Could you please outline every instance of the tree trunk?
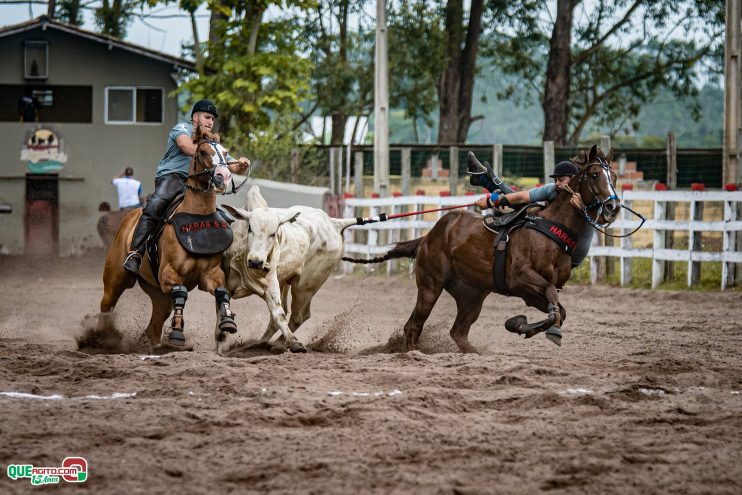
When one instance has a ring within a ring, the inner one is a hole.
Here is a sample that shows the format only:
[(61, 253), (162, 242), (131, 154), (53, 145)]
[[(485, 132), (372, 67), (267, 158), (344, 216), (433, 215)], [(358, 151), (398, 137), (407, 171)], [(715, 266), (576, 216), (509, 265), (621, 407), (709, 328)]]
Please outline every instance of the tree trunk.
[(550, 42), (550, 47), (543, 101), (542, 105), (544, 112), (544, 141), (553, 141), (558, 145), (563, 145), (567, 143), (569, 116), (570, 73), (571, 69), (571, 33), (573, 17), (574, 0), (557, 0), (557, 14)]
[[(338, 61), (344, 70), (347, 66), (348, 54), (347, 56), (348, 33), (347, 24), (348, 26), (349, 4), (349, 0), (342, 0), (338, 6), (338, 16), (337, 14), (339, 33)], [(342, 145), (344, 140), (345, 129), (348, 116), (347, 107), (347, 94), (343, 94), (339, 108), (332, 110), (332, 128), (331, 145)]]
[(48, 3), (47, 17), (52, 21), (55, 17), (56, 4), (56, 0), (49, 0)]
[[(222, 46), (224, 41), (224, 37), (226, 29), (226, 24), (231, 14), (232, 8), (227, 0), (219, 0), (215, 2), (210, 14), (209, 27), (209, 34), (208, 41), (210, 46)], [(225, 13), (229, 10), (229, 14)]]
[(483, 7), (483, 0), (472, 0), (468, 25), (464, 38), (464, 9), (462, 0), (449, 0), (446, 6), (445, 20), (447, 36), (447, 64), (438, 82), (439, 110), (439, 123), (438, 144), (465, 143), (471, 121), (471, 110), (478, 43), (481, 31), (481, 22)]
[(343, 145), (346, 124), (347, 118), (347, 114), (343, 112), (337, 111), (332, 114), (332, 128), (331, 145)]

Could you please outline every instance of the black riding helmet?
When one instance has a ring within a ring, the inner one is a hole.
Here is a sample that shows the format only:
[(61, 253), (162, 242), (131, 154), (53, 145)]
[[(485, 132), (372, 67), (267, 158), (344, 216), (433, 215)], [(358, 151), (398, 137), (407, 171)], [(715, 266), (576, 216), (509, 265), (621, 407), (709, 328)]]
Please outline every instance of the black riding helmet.
[(553, 173), (548, 177), (555, 178), (566, 176), (572, 177), (577, 174), (579, 171), (578, 167), (569, 161), (562, 161), (556, 165)]
[(191, 119), (196, 112), (206, 112), (212, 114), (216, 118), (218, 118), (218, 114), (217, 109), (213, 102), (207, 99), (202, 99), (195, 103), (192, 110), (191, 115)]

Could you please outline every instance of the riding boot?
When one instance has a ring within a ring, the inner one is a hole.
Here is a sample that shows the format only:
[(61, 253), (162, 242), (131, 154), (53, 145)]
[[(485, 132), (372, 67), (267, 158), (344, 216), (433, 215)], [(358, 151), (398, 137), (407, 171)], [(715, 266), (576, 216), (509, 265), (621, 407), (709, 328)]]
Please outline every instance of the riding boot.
[(130, 250), (124, 262), (124, 267), (126, 271), (137, 276), (145, 250), (146, 239), (151, 235), (156, 228), (159, 222), (158, 220), (150, 217), (149, 215), (143, 214), (140, 218), (133, 234)]
[(176, 174), (169, 174), (158, 178), (155, 182), (155, 191), (144, 207), (143, 212), (134, 231), (129, 253), (124, 261), (124, 267), (127, 272), (137, 276), (141, 264), (147, 238), (152, 235), (162, 219), (170, 203), (185, 188), (185, 178)]
[(476, 186), (485, 187), (489, 192), (493, 192), (500, 188), (495, 183), (493, 179), (494, 175), (494, 171), (490, 167), (479, 162), (476, 158), (474, 154), (470, 152), (467, 157), (467, 172), (470, 176), (469, 181), (471, 185)]

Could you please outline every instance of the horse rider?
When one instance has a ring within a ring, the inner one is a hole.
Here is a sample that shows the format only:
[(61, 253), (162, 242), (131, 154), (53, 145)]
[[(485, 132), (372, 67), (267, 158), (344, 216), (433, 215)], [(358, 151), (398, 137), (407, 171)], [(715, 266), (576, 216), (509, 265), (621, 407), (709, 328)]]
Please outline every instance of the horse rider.
[[(531, 203), (542, 202), (552, 202), (560, 192), (564, 191), (564, 187), (569, 184), (571, 178), (579, 172), (578, 167), (569, 161), (562, 161), (556, 165), (554, 172), (550, 176), (555, 182), (528, 190), (514, 192), (506, 194), (501, 191), (493, 190), (494, 183), (490, 177), (479, 177), (472, 175), (471, 182), (475, 185), (481, 185), (487, 188), (492, 194), (483, 197), (474, 203), (481, 209), (519, 206)], [(586, 223), (584, 228), (579, 232), (577, 244), (572, 255), (572, 268), (578, 267), (587, 255), (592, 242), (594, 231), (593, 227)]]
[[(184, 191), (190, 168), (190, 162), (197, 149), (197, 144), (192, 143), (192, 136), (197, 125), (206, 131), (211, 132), (218, 117), (218, 111), (213, 102), (203, 98), (194, 104), (191, 114), (191, 121), (178, 123), (170, 131), (166, 151), (157, 168), (154, 191), (144, 207), (143, 212), (134, 231), (129, 253), (124, 261), (124, 269), (134, 275), (138, 274), (145, 248), (145, 242), (158, 226), (172, 200)], [(245, 175), (251, 163), (247, 158), (241, 157), (236, 161), (227, 153), (228, 167), (233, 174)]]

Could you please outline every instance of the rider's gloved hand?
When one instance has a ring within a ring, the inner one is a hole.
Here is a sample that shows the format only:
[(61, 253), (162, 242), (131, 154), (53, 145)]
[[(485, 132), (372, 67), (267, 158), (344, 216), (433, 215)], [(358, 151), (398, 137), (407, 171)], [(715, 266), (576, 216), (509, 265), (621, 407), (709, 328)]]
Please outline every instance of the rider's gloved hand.
[(505, 194), (500, 193), (496, 192), (492, 192), (487, 199), (487, 203), (488, 207), (492, 208), (509, 206), (509, 202)]

